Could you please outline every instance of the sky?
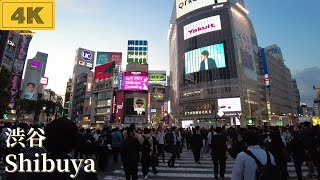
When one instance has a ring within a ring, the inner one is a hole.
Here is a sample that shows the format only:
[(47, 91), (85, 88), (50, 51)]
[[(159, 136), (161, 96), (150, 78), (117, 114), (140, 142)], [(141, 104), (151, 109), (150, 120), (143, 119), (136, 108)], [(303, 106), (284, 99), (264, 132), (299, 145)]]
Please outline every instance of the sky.
[[(29, 59), (34, 57), (37, 51), (43, 52), (49, 54), (46, 72), (46, 76), (50, 78), (48, 87), (59, 94), (64, 95), (68, 78), (72, 76), (73, 64), (77, 48), (82, 47), (90, 50), (99, 51), (111, 51), (122, 52), (124, 57), (123, 61), (126, 61), (127, 45), (127, 39), (149, 40), (149, 69), (154, 70), (169, 70), (169, 44), (167, 36), (172, 9), (175, 0), (163, 0), (159, 1), (153, 0), (93, 0), (89, 1), (85, 0), (56, 0), (56, 30), (52, 31), (37, 31), (30, 44), (28, 55)], [(310, 68), (313, 74), (320, 74), (320, 60), (318, 54), (320, 51), (319, 41), (320, 42), (320, 0), (311, 0), (307, 3), (285, 0), (286, 1), (272, 0), (264, 1), (250, 0), (246, 0), (245, 3), (257, 35), (259, 46), (265, 47), (276, 43), (282, 50), (286, 65), (290, 68), (293, 76), (297, 78), (298, 85), (301, 90), (302, 99), (309, 102), (315, 95), (310, 84), (313, 84), (320, 87), (320, 76), (310, 76)], [(299, 84), (299, 80), (304, 82)]]

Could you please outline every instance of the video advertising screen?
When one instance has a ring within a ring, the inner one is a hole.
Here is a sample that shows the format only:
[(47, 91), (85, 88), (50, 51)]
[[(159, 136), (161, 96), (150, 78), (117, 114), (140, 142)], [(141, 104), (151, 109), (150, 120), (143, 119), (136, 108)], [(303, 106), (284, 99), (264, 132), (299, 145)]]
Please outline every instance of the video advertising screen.
[(226, 61), (225, 54), (224, 45), (225, 44), (221, 43), (220, 44), (216, 44), (204, 47), (199, 48), (185, 53), (185, 74), (189, 74), (201, 71), (205, 71), (207, 70), (221, 68), (225, 68), (226, 66)]

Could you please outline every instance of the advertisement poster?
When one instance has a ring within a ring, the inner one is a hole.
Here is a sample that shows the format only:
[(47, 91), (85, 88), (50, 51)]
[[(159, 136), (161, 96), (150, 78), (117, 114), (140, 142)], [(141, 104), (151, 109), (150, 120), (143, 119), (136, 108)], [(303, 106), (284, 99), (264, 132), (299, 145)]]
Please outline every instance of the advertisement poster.
[(105, 64), (111, 62), (115, 62), (116, 65), (121, 65), (122, 63), (122, 53), (120, 52), (97, 52), (97, 56), (96, 65), (100, 65)]
[(123, 78), (123, 90), (132, 91), (148, 91), (148, 73), (142, 72), (125, 72)]
[(108, 63), (103, 65), (97, 66), (95, 68), (95, 80), (104, 80), (108, 79), (113, 76), (113, 71), (115, 67), (115, 62), (110, 62)]
[(226, 112), (235, 112), (243, 110), (241, 108), (241, 102), (240, 98), (226, 98), (224, 99), (218, 99), (218, 100), (219, 111)]
[(186, 40), (193, 37), (210, 32), (221, 30), (221, 24), (220, 15), (216, 15), (218, 16), (214, 16), (202, 19), (192, 23), (185, 26), (184, 27), (184, 40)]
[(26, 85), (26, 86), (23, 91), (23, 99), (27, 99), (36, 101), (37, 99), (37, 88), (36, 83), (30, 82), (29, 81)]
[(166, 84), (167, 80), (166, 71), (149, 71), (149, 84)]
[(137, 97), (139, 98), (130, 98), (125, 100), (125, 106), (126, 104), (125, 113), (126, 111), (125, 115), (136, 115), (134, 116), (141, 115), (146, 115), (147, 103), (147, 99), (145, 98), (141, 98)]
[(196, 72), (219, 68), (225, 68), (226, 66), (226, 61), (225, 57), (224, 44), (220, 43), (221, 44), (217, 44), (200, 48), (185, 53), (185, 74), (188, 74)]
[(155, 101), (164, 101), (166, 97), (165, 87), (163, 86), (154, 86), (152, 92), (152, 96)]

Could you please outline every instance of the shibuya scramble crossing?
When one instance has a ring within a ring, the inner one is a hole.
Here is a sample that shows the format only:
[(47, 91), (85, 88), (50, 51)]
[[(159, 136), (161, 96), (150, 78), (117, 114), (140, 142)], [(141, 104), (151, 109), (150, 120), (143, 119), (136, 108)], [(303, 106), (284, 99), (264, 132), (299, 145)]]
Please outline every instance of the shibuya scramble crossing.
[[(125, 1), (100, 1), (12, 0), (0, 0), (0, 180), (131, 180), (146, 179), (184, 180), (188, 179), (275, 180), (320, 180), (320, 75), (320, 64), (318, 60), (320, 24), (315, 23), (320, 17), (320, 0), (306, 3), (289, 3), (284, 1), (208, 0)], [(302, 13), (297, 16), (298, 8)]]

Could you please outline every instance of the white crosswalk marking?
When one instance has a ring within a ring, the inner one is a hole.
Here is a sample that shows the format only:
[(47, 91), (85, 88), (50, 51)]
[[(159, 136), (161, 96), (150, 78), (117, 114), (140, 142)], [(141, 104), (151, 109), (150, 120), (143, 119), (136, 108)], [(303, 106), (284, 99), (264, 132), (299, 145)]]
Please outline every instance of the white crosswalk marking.
[[(175, 180), (182, 179), (180, 180), (191, 179), (206, 179), (210, 180), (214, 179), (213, 165), (212, 158), (206, 154), (200, 159), (201, 164), (195, 164), (192, 152), (184, 150), (179, 160), (176, 160), (175, 167), (173, 168), (168, 167), (166, 163), (162, 163), (161, 159), (159, 165), (156, 169), (160, 172), (155, 176), (150, 169), (148, 176), (149, 179), (170, 179)], [(104, 180), (124, 180), (124, 172), (122, 166), (121, 169), (115, 170), (109, 175), (104, 178)], [(235, 160), (230, 157), (228, 157), (226, 165), (226, 170), (225, 179), (230, 179), (231, 177), (232, 170)], [(293, 162), (288, 162), (288, 168), (290, 179), (296, 179), (296, 175), (294, 166)], [(308, 175), (308, 168), (304, 165), (302, 168), (304, 177)], [(139, 170), (139, 178), (142, 178), (141, 164), (138, 168)], [(166, 162), (170, 158), (170, 154), (166, 153)], [(311, 177), (307, 179), (312, 179)]]

